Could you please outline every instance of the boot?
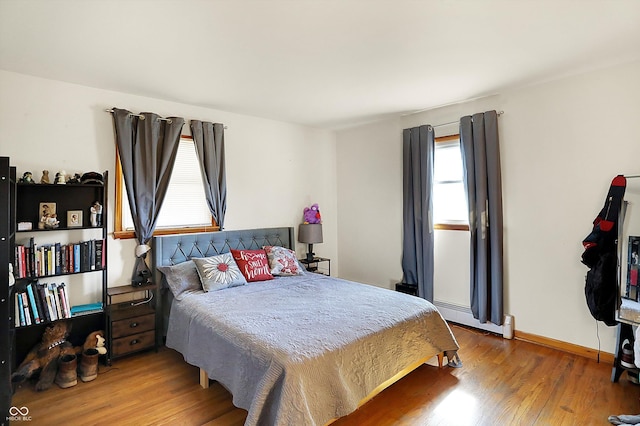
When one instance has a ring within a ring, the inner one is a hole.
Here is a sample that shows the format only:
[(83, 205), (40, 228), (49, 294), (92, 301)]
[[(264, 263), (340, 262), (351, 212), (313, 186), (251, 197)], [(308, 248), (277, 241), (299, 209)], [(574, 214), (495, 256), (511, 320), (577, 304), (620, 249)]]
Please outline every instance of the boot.
[(97, 349), (86, 349), (82, 354), (79, 371), (81, 380), (84, 382), (92, 381), (97, 377), (98, 373), (98, 361), (99, 353)]
[(55, 382), (59, 387), (64, 388), (68, 388), (77, 385), (77, 359), (76, 355), (67, 354), (60, 357), (58, 365), (58, 370), (55, 378)]

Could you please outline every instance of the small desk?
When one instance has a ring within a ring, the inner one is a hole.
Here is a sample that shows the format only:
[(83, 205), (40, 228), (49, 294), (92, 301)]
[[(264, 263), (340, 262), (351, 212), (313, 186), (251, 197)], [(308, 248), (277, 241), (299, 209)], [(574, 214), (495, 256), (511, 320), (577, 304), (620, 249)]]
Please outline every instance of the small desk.
[[(331, 275), (330, 266), (330, 259), (321, 257), (314, 257), (313, 260), (309, 261), (305, 258), (303, 259), (299, 259), (300, 263), (305, 266), (305, 268), (307, 271), (321, 274), (329, 276)], [(321, 265), (321, 263), (326, 263), (326, 269), (325, 265)]]

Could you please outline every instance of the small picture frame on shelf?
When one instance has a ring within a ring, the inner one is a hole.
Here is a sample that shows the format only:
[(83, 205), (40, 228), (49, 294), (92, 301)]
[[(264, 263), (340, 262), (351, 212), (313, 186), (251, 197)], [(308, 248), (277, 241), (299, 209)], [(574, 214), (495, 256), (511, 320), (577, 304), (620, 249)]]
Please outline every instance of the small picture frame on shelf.
[(40, 202), (39, 205), (39, 218), (40, 218), (38, 226), (39, 229), (53, 229), (58, 228), (59, 224), (59, 220), (57, 219), (56, 206), (56, 202)]
[(82, 227), (83, 225), (83, 211), (81, 210), (70, 210), (68, 211), (67, 212), (67, 227)]

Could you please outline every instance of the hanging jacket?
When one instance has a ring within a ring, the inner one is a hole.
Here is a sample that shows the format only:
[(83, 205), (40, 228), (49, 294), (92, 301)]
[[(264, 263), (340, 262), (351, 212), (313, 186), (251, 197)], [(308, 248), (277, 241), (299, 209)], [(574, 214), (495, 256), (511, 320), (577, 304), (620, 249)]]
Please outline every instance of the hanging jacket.
[(610, 326), (616, 325), (615, 313), (618, 294), (617, 275), (617, 253), (618, 221), (626, 187), (626, 178), (622, 175), (618, 175), (613, 179), (603, 208), (594, 220), (591, 233), (584, 239), (582, 243), (585, 250), (582, 255), (582, 263), (590, 268), (586, 276), (585, 289), (586, 302), (593, 317)]

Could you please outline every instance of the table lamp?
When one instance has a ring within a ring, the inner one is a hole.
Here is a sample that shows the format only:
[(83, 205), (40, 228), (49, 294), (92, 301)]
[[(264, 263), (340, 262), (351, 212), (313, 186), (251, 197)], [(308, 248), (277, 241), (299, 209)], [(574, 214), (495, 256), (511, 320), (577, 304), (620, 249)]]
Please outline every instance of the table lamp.
[(298, 241), (304, 243), (308, 243), (308, 251), (306, 255), (306, 259), (308, 262), (312, 262), (314, 258), (315, 253), (313, 253), (313, 244), (323, 242), (322, 229), (322, 224), (300, 224), (299, 226)]

